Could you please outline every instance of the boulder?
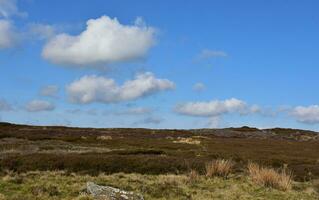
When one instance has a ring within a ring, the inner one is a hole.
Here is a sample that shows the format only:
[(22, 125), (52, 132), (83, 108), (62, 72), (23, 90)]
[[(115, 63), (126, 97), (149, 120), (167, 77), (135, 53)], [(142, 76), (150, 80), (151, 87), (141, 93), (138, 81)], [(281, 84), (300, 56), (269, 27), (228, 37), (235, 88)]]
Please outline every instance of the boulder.
[(101, 186), (96, 184), (92, 182), (88, 182), (87, 185), (87, 192), (92, 195), (95, 199), (102, 200), (144, 200), (143, 196), (139, 194), (133, 193), (135, 192), (130, 192), (122, 190), (108, 186)]

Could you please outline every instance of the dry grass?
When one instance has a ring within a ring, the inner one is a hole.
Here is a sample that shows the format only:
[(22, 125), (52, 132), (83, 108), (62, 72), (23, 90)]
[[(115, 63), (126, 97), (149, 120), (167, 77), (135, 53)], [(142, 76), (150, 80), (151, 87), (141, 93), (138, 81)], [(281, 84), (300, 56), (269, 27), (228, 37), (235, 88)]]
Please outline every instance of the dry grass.
[(97, 140), (112, 140), (112, 136), (104, 135), (100, 136), (99, 137), (98, 135)]
[(218, 176), (222, 177), (227, 178), (228, 176), (232, 171), (234, 164), (232, 160), (218, 159), (215, 160), (206, 164), (206, 176), (209, 177)]
[(94, 200), (94, 199), (91, 195), (84, 193), (80, 193), (80, 195), (76, 198), (73, 200)]
[(179, 137), (178, 140), (174, 141), (173, 142), (173, 143), (177, 143), (188, 144), (198, 145), (202, 142), (199, 140), (198, 140), (191, 138), (183, 138)]
[(268, 187), (270, 187), (281, 190), (286, 191), (291, 189), (292, 187), (292, 180), (293, 182), (292, 173), (290, 172), (285, 171), (287, 170), (281, 170), (283, 171), (279, 172), (274, 169), (270, 168), (262, 167), (257, 164), (253, 163), (249, 163), (248, 166), (248, 171), (250, 176), (255, 183)]
[(234, 178), (230, 177), (226, 179), (219, 177), (209, 178), (199, 175), (197, 183), (192, 184), (188, 183), (189, 175), (177, 175), (173, 174), (157, 175), (127, 174), (123, 173), (111, 174), (101, 174), (94, 176), (73, 173), (73, 175), (63, 171), (32, 171), (25, 173), (12, 173), (7, 175), (12, 176), (22, 176), (23, 183), (12, 182), (11, 179), (4, 179), (0, 176), (0, 200), (93, 200), (94, 198), (86, 193), (86, 184), (88, 181), (96, 183), (100, 185), (106, 185), (125, 190), (142, 194), (146, 200), (183, 200), (190, 199), (197, 200), (218, 199), (241, 200), (253, 200), (257, 199), (264, 200), (280, 200), (284, 199), (295, 200), (311, 200), (318, 199), (317, 193), (309, 190), (313, 185), (309, 183), (294, 182), (294, 189), (287, 191), (274, 190), (252, 183), (248, 177), (244, 176)]
[(196, 170), (191, 170), (188, 174), (188, 183), (189, 183), (193, 184), (198, 182), (200, 178), (200, 176)]

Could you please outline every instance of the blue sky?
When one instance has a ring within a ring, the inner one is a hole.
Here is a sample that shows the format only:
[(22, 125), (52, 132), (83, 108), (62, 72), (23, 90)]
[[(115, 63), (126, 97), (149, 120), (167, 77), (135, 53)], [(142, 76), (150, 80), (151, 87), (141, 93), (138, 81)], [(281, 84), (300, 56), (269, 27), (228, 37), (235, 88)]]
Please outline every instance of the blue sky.
[(314, 0), (300, 1), (234, 1), (122, 1), (80, 0), (74, 1), (16, 0), (0, 0), (0, 120), (26, 124), (107, 127), (195, 128), (241, 126), (245, 125), (263, 128), (274, 127), (286, 127), (319, 130), (319, 97), (317, 93), (319, 82), (319, 62), (318, 58), (319, 46), (319, 15), (318, 10), (319, 2)]

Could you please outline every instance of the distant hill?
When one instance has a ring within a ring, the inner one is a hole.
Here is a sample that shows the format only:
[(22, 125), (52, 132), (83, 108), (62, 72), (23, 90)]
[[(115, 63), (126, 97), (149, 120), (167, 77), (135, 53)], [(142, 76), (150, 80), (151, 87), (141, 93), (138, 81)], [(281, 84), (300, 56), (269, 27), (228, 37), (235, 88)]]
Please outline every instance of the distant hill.
[[(157, 129), (135, 128), (81, 128), (75, 127), (53, 126), (39, 126), (27, 125), (15, 124), (4, 122), (0, 122), (0, 137), (4, 138), (3, 134), (7, 135), (10, 131), (10, 133), (18, 137), (20, 137), (15, 134), (27, 136), (24, 133), (31, 133), (42, 134), (49, 133), (55, 135), (70, 135), (74, 134), (78, 135), (85, 134), (94, 135), (94, 134), (98, 135), (103, 134), (107, 132), (115, 134), (121, 134), (125, 133), (125, 135), (144, 134), (178, 134), (179, 136), (188, 135), (207, 135), (219, 137), (234, 138), (252, 138), (267, 139), (265, 138), (278, 139), (292, 140), (301, 141), (319, 141), (319, 133), (314, 131), (297, 129), (283, 128), (261, 129), (246, 126), (235, 128), (234, 127), (221, 129), (211, 129), (207, 128), (201, 129)], [(9, 132), (4, 132), (4, 130), (9, 131)]]

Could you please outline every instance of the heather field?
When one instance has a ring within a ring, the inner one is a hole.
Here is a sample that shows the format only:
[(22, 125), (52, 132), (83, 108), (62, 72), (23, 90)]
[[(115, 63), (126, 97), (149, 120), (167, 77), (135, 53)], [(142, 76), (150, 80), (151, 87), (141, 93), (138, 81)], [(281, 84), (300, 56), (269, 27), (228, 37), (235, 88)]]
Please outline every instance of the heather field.
[[(316, 199), (318, 190), (319, 166), (319, 159), (318, 155), (319, 143), (317, 132), (287, 129), (278, 129), (260, 130), (248, 127), (224, 129), (178, 130), (124, 129), (93, 129), (58, 127), (44, 127), (17, 125), (2, 123), (0, 130), (0, 161), (1, 173), (0, 192), (4, 199), (19, 199), (23, 196), (27, 199), (59, 199), (92, 198), (84, 194), (86, 181), (93, 181), (99, 184), (107, 185), (141, 193), (148, 199), (257, 199)], [(292, 179), (287, 190), (270, 183), (264, 183), (252, 176), (248, 167), (251, 162), (279, 172), (284, 170), (288, 172)], [(213, 166), (215, 161), (231, 161), (231, 168), (226, 174), (217, 172), (221, 169)], [(209, 163), (212, 167), (208, 170)]]

